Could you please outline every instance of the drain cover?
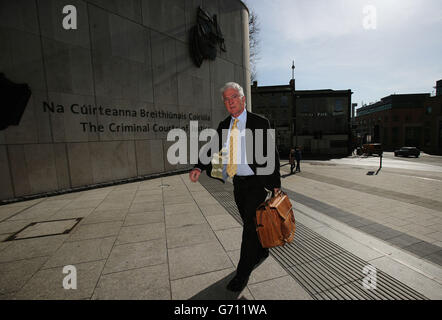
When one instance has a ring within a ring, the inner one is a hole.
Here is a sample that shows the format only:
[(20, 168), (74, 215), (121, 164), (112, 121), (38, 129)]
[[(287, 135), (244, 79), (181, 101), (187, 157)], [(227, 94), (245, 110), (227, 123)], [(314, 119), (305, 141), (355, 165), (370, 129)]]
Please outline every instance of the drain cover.
[(66, 234), (70, 232), (81, 220), (83, 218), (77, 218), (73, 219), (68, 219), (56, 220), (48, 221), (36, 222), (31, 223), (19, 231), (9, 237), (5, 241), (9, 241), (41, 237), (57, 235)]

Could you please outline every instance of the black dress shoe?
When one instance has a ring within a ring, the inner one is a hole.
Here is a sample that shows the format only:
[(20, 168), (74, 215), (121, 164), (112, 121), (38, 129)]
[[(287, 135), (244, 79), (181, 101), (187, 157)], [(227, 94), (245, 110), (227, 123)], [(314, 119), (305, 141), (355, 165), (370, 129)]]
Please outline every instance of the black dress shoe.
[(249, 277), (244, 278), (242, 277), (235, 276), (229, 283), (227, 286), (227, 289), (234, 292), (239, 292), (243, 290), (247, 284), (249, 279)]

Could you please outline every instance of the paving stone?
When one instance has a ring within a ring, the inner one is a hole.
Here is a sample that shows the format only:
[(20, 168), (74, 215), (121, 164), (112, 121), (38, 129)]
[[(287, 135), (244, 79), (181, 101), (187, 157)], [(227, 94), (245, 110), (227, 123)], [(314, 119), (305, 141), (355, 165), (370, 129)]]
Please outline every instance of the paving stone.
[(193, 225), (176, 228), (167, 228), (167, 244), (169, 249), (186, 246), (189, 246), (197, 244), (202, 243), (217, 241), (217, 238), (212, 230), (208, 224), (204, 223), (204, 224)]
[(124, 222), (124, 226), (128, 226), (146, 224), (162, 222), (166, 221), (165, 220), (163, 211), (150, 211), (152, 212), (147, 212), (131, 213), (127, 214), (127, 215)]
[(206, 219), (205, 219), (201, 213), (185, 213), (181, 214), (165, 215), (166, 228), (175, 228), (187, 226), (207, 223)]
[(374, 227), (371, 225), (367, 225), (365, 226), (359, 227), (358, 229), (363, 232), (370, 234), (373, 234), (379, 232), (379, 230), (375, 227)]
[(63, 209), (76, 209), (93, 208), (97, 208), (103, 200), (101, 199), (89, 199), (91, 200), (83, 199), (80, 199), (73, 201), (64, 207)]
[(143, 242), (131, 243), (115, 246), (110, 254), (103, 273), (104, 274), (145, 267), (165, 263), (167, 262), (166, 241), (165, 239), (159, 239)]
[(122, 221), (111, 221), (113, 222), (108, 222), (89, 224), (83, 224), (77, 225), (71, 233), (69, 239), (66, 241), (76, 241), (89, 239), (104, 238), (112, 236), (117, 236), (123, 223)]
[(49, 218), (52, 220), (64, 219), (75, 218), (79, 218), (79, 217), (83, 218), (88, 216), (93, 212), (94, 208), (85, 208), (81, 209), (62, 209), (58, 211), (53, 215)]
[(432, 254), (425, 256), (425, 260), (426, 259), (430, 261), (439, 265), (442, 265), (442, 250), (437, 252), (436, 252)]
[(248, 285), (249, 290), (257, 300), (265, 299), (266, 300), (312, 300), (312, 297), (290, 276), (285, 276), (280, 278), (270, 280), (258, 283)]
[(0, 223), (0, 235), (8, 234), (12, 234), (22, 229), (29, 224), (27, 221), (5, 221)]
[(101, 276), (96, 289), (91, 299), (98, 300), (169, 300), (171, 297), (168, 269), (167, 264), (159, 264), (161, 265), (150, 266), (124, 271), (112, 273)]
[[(270, 255), (262, 264), (252, 271), (249, 280), (248, 284), (253, 284), (288, 275), (286, 271), (278, 264), (274, 258)], [(240, 257), (240, 250), (229, 251), (228, 254), (231, 259), (236, 267), (237, 267)]]
[(232, 228), (215, 231), (216, 234), (220, 242), (226, 251), (239, 250), (241, 247), (243, 228), (241, 227), (235, 227), (237, 228)]
[(52, 255), (48, 262), (44, 266), (45, 269), (59, 266), (72, 265), (87, 262), (102, 260), (107, 258), (115, 241), (115, 237), (108, 237), (108, 238), (84, 240), (64, 243), (56, 253)]
[(235, 268), (228, 268), (223, 270), (212, 272), (171, 281), (172, 297), (173, 300), (234, 300), (241, 299), (252, 300), (254, 299), (247, 287), (242, 292), (237, 293), (227, 290), (227, 284), (235, 276)]
[(142, 212), (157, 211), (162, 210), (164, 209), (163, 204), (162, 202), (137, 202), (139, 203), (134, 203), (130, 206), (129, 211), (129, 213), (137, 213)]
[(383, 240), (387, 240), (393, 238), (394, 238), (403, 234), (402, 232), (394, 230), (389, 230), (387, 231), (380, 231), (370, 234), (373, 236)]
[(218, 203), (219, 202), (210, 195), (206, 197), (194, 197), (195, 202), (200, 206), (201, 205), (214, 205)]
[(400, 235), (400, 236), (389, 239), (388, 242), (392, 244), (401, 248), (420, 242), (422, 242), (423, 241), (419, 239), (405, 234)]
[(34, 258), (11, 262), (3, 263), (0, 264), (0, 293), (1, 295), (18, 291), (38, 270), (48, 259), (50, 257), (37, 257), (39, 258)]
[(132, 204), (144, 203), (148, 203), (157, 202), (161, 203), (163, 202), (163, 198), (162, 193), (156, 194), (141, 194), (137, 193), (137, 194), (133, 200)]
[(82, 225), (108, 222), (119, 221), (124, 221), (125, 217), (127, 214), (127, 210), (125, 209), (116, 209), (112, 210), (98, 211), (95, 210), (82, 220)]
[(227, 214), (223, 215), (220, 215), (208, 216), (207, 219), (213, 230), (220, 230), (233, 228), (241, 226), (231, 215)]
[(27, 209), (13, 216), (6, 220), (7, 221), (27, 220), (31, 220), (35, 222), (39, 221), (43, 221), (47, 220), (59, 210), (58, 208), (32, 208), (34, 207)]
[(192, 276), (203, 273), (229, 268), (233, 266), (229, 258), (219, 243), (215, 241), (216, 242), (212, 242), (183, 247), (168, 249), (170, 276), (171, 280)]
[(217, 205), (203, 205), (199, 206), (200, 209), (204, 216), (209, 217), (209, 216), (222, 215), (228, 214), (224, 207), (223, 207), (219, 204), (215, 204)]
[(420, 243), (416, 243), (409, 246), (403, 247), (403, 249), (416, 254), (419, 256), (424, 257), (432, 254), (442, 250), (442, 248), (438, 246), (425, 242), (418, 242)]
[(164, 196), (164, 205), (177, 204), (193, 203), (195, 202), (191, 195), (189, 194), (182, 196), (179, 195), (175, 196)]
[(65, 289), (63, 286), (63, 282), (65, 277), (72, 275), (72, 273), (63, 273), (63, 266), (38, 271), (15, 296), (14, 299), (23, 300), (33, 299), (40, 300), (73, 300), (86, 299), (91, 297), (104, 265), (105, 260), (75, 264), (77, 279), (77, 289)]
[(12, 216), (22, 211), (23, 211), (30, 207), (26, 205), (20, 206), (16, 206), (6, 205), (0, 207), (0, 221), (2, 221), (6, 220)]
[(373, 224), (373, 221), (366, 219), (362, 218), (358, 218), (347, 222), (346, 223), (351, 226), (356, 228)]
[[(129, 200), (124, 201), (118, 200), (108, 201), (104, 200), (100, 205), (96, 207), (95, 211), (104, 211), (117, 209), (124, 210), (129, 210), (129, 209), (131, 205), (131, 201)], [(157, 210), (159, 209), (154, 209)], [(141, 210), (144, 211), (146, 210)]]
[(124, 227), (121, 228), (117, 239), (115, 245), (126, 244), (124, 243), (142, 242), (150, 240), (159, 239), (166, 239), (165, 232), (165, 224), (161, 222), (160, 223), (156, 223), (139, 225)]
[(193, 201), (193, 203), (173, 204), (171, 204), (165, 205), (164, 210), (166, 215), (180, 214), (187, 213), (199, 213), (200, 211), (199, 207)]
[(0, 251), (0, 262), (9, 262), (19, 260), (52, 255), (63, 243), (67, 239), (68, 235), (58, 235), (54, 236), (10, 241), (6, 242), (9, 243), (4, 250)]
[(392, 231), (392, 229), (388, 227), (378, 223), (373, 223), (375, 224), (370, 225), (371, 228), (376, 230), (379, 231), (386, 231), (384, 232)]
[(434, 239), (438, 241), (442, 241), (442, 233), (441, 231), (437, 231), (439, 232), (430, 233), (425, 236), (427, 236)]

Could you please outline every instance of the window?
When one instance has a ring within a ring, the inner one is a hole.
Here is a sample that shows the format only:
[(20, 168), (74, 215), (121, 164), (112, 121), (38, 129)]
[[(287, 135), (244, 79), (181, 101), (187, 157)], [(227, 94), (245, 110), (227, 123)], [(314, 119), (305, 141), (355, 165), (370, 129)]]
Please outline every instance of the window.
[(339, 99), (335, 100), (334, 112), (343, 112), (343, 101), (342, 99)]

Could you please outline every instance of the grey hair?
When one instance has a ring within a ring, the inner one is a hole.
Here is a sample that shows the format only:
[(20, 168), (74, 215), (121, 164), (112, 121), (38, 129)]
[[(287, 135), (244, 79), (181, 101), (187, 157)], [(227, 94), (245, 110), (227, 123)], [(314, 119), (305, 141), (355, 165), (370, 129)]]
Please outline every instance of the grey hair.
[(228, 82), (220, 89), (221, 95), (221, 99), (224, 100), (224, 99), (223, 95), (226, 90), (230, 88), (235, 89), (239, 92), (240, 98), (244, 97), (244, 93), (243, 89), (238, 83), (232, 82)]

